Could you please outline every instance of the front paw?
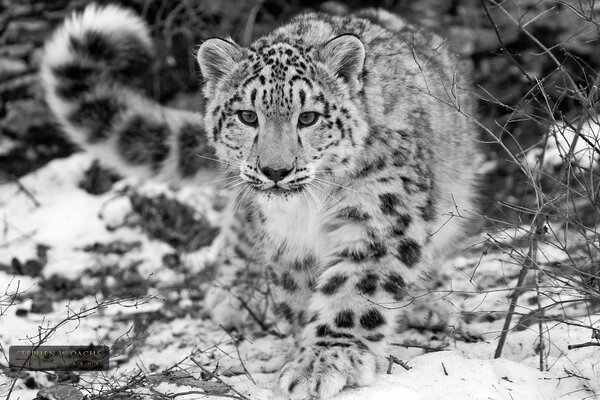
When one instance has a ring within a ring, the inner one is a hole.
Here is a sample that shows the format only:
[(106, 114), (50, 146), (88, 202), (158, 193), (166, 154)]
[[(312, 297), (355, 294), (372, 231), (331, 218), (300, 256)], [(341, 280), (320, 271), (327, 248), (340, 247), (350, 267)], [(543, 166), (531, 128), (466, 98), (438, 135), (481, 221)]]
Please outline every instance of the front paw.
[(289, 399), (329, 399), (347, 386), (363, 386), (372, 383), (375, 377), (376, 369), (376, 359), (364, 343), (358, 341), (354, 342), (318, 342), (313, 346), (301, 348), (295, 355), (293, 360), (285, 365), (278, 380), (279, 386)]

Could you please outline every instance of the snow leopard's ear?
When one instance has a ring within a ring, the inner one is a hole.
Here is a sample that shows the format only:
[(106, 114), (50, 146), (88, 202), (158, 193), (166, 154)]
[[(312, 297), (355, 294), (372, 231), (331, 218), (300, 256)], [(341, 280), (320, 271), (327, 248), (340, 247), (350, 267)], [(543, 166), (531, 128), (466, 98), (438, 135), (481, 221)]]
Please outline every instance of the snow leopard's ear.
[(216, 38), (211, 38), (203, 42), (198, 50), (197, 57), (198, 62), (202, 76), (211, 86), (219, 79), (227, 73), (232, 71), (237, 63), (243, 59), (244, 55), (243, 49), (231, 40)]
[(324, 63), (339, 77), (349, 84), (353, 90), (358, 91), (360, 88), (360, 79), (362, 74), (365, 58), (365, 49), (363, 44), (359, 38), (352, 34), (345, 34), (334, 38), (324, 44), (322, 48), (318, 51), (319, 59)]

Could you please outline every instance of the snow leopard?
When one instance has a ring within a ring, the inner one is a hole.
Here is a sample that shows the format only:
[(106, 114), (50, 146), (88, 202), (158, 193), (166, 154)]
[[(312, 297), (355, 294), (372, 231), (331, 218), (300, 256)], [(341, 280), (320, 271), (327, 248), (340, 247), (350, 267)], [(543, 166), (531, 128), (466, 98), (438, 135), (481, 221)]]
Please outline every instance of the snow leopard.
[[(89, 7), (66, 20), (46, 43), (40, 71), (48, 105), (70, 139), (124, 175), (138, 175), (192, 186), (201, 182), (209, 161), (196, 155), (212, 152), (230, 175), (238, 177), (244, 189), (226, 222), (231, 225), (225, 243), (252, 261), (253, 268), (268, 277), (276, 314), (288, 323), (298, 346), (281, 370), (276, 385), (287, 399), (328, 399), (347, 387), (371, 385), (385, 361), (385, 342), (394, 330), (400, 302), (438, 270), (447, 251), (453, 250), (466, 229), (461, 213), (474, 209), (478, 152), (476, 144), (475, 102), (469, 88), (470, 70), (437, 35), (382, 9), (365, 9), (349, 15), (303, 13), (245, 48), (230, 38), (208, 38), (199, 45), (196, 53), (206, 106), (202, 112), (181, 111), (158, 104), (130, 83), (151, 66), (156, 53), (145, 22), (132, 11), (114, 5)], [(216, 317), (234, 303), (214, 292), (206, 304)], [(235, 264), (229, 258), (222, 261), (222, 280), (236, 280)]]

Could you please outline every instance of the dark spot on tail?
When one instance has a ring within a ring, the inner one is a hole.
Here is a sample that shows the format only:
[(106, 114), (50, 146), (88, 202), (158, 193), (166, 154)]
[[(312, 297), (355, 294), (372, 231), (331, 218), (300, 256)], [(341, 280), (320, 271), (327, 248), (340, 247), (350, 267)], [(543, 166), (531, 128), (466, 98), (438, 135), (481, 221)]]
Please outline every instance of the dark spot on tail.
[(209, 144), (204, 130), (202, 126), (198, 124), (189, 123), (180, 128), (178, 140), (179, 152), (179, 161), (178, 168), (183, 177), (194, 176), (199, 169), (213, 166), (215, 162), (199, 156), (206, 156), (212, 158), (216, 158), (213, 149)]
[(110, 134), (112, 130), (112, 125), (116, 118), (122, 113), (125, 106), (119, 103), (117, 99), (113, 97), (103, 97), (84, 101), (67, 117), (72, 124), (89, 130), (89, 134), (87, 139), (91, 144), (107, 138)]
[(112, 77), (124, 82), (130, 84), (130, 80), (139, 78), (145, 72), (149, 70), (153, 56), (152, 51), (141, 42), (137, 36), (125, 33), (109, 36), (102, 32), (94, 31), (87, 31), (82, 38), (70, 37), (70, 44), (73, 50), (79, 55), (90, 59), (98, 63), (102, 63), (106, 69), (112, 72)]
[(69, 39), (71, 49), (80, 56), (86, 56), (96, 61), (107, 61), (115, 57), (116, 48), (106, 35), (97, 31), (88, 31), (84, 33), (83, 37), (77, 37), (71, 36)]
[(51, 73), (57, 78), (56, 90), (56, 94), (60, 97), (66, 100), (72, 100), (76, 99), (89, 91), (93, 83), (93, 79), (97, 77), (97, 68), (91, 65), (83, 65), (79, 62), (75, 62), (51, 67)]
[(150, 164), (155, 171), (159, 170), (161, 163), (169, 156), (169, 148), (167, 142), (168, 137), (170, 133), (167, 126), (158, 122), (148, 120), (145, 116), (138, 115), (131, 118), (119, 132), (118, 143), (119, 150), (125, 160), (133, 164), (139, 165)]

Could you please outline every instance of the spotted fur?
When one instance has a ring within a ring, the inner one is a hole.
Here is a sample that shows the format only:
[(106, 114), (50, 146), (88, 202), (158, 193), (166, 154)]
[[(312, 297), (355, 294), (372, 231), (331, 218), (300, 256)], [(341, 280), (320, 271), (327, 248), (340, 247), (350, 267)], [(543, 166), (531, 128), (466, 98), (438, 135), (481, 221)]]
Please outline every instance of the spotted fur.
[(464, 219), (448, 217), (472, 209), (473, 181), (476, 167), (475, 130), (466, 116), (474, 114), (473, 102), (465, 89), (468, 70), (454, 59), (439, 37), (381, 10), (365, 10), (349, 17), (306, 13), (245, 48), (228, 39), (208, 39), (199, 46), (198, 57), (207, 104), (204, 117), (162, 108), (130, 87), (125, 77), (138, 69), (138, 59), (149, 60), (152, 50), (145, 25), (130, 12), (111, 6), (100, 8), (93, 6), (65, 23), (47, 45), (42, 71), (49, 104), (71, 137), (90, 151), (105, 152), (104, 162), (167, 179), (184, 178), (193, 183), (199, 179), (202, 163), (190, 161), (195, 150), (208, 146), (246, 185), (244, 200), (227, 222), (236, 236), (229, 241), (233, 249), (221, 263), (221, 276), (225, 290), (210, 291), (205, 303), (221, 319), (231, 304), (232, 283), (240, 278), (235, 259), (252, 259), (248, 277), (266, 271), (275, 301), (275, 312), (290, 325), (299, 345), (295, 355), (283, 368), (277, 383), (287, 399), (329, 398), (347, 386), (371, 384), (384, 360), (384, 342), (393, 330), (397, 307), (381, 307), (402, 301), (439, 265), (438, 260), (462, 233)]
[(197, 114), (166, 108), (146, 97), (134, 84), (147, 74), (154, 56), (154, 50), (147, 27), (143, 21), (132, 12), (113, 5), (102, 7), (92, 4), (83, 11), (67, 19), (46, 44), (41, 65), (41, 76), (48, 104), (65, 131), (74, 142), (97, 156), (105, 165), (114, 167), (122, 173), (144, 177), (151, 177), (175, 182), (181, 180), (193, 181), (202, 178), (201, 171), (206, 170), (206, 160), (198, 159), (197, 154), (207, 154), (208, 143), (202, 117)]

